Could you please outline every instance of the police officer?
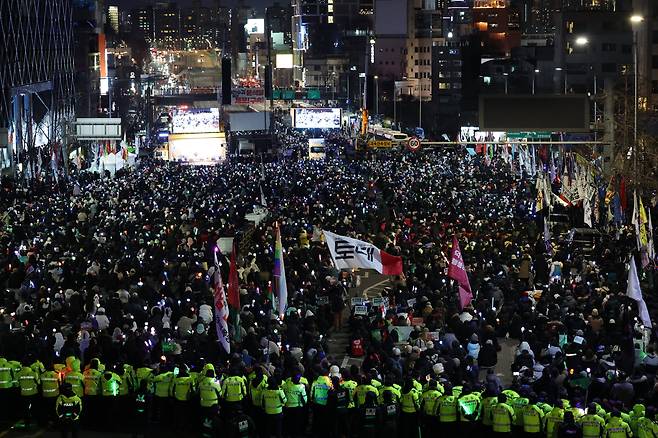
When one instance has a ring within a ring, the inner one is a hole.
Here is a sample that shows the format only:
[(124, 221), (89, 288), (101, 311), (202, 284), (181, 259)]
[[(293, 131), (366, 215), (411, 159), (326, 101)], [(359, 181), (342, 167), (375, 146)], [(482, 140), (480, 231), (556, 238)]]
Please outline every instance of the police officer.
[(138, 368), (135, 373), (135, 387), (140, 389), (142, 381), (146, 381), (147, 385), (148, 391), (152, 391), (153, 375), (154, 377), (153, 369), (149, 367), (145, 364)]
[(361, 376), (358, 376), (356, 380), (358, 384), (354, 390), (354, 394), (355, 406), (358, 408), (362, 406), (365, 402), (366, 395), (370, 392), (374, 393), (377, 398), (379, 396), (379, 392), (371, 383)]
[(278, 438), (283, 438), (283, 408), (285, 405), (287, 400), (284, 392), (279, 386), (279, 381), (275, 378), (269, 379), (268, 387), (263, 392), (262, 398), (263, 408), (265, 412), (268, 436), (274, 435)]
[(644, 405), (637, 402), (633, 407), (631, 411), (628, 416), (628, 422), (634, 435), (637, 435), (637, 424), (639, 419), (645, 417), (646, 413), (646, 409)]
[(492, 425), (492, 414), (491, 412), (493, 407), (497, 402), (497, 391), (487, 388), (483, 394), (482, 407), (482, 416), (481, 414), (482, 424), (486, 432), (490, 432)]
[(249, 410), (247, 411), (249, 414), (262, 428), (265, 420), (264, 413), (262, 409), (262, 393), (267, 387), (267, 377), (263, 374), (263, 370), (261, 366), (256, 366), (253, 372), (253, 376), (248, 385), (248, 389), (250, 404)]
[(225, 405), (229, 414), (235, 411), (247, 395), (247, 391), (245, 378), (241, 376), (238, 370), (234, 369), (229, 377), (225, 378), (222, 384), (222, 395)]
[(57, 398), (55, 404), (55, 411), (61, 432), (61, 436), (64, 438), (68, 437), (69, 432), (73, 438), (77, 438), (78, 427), (80, 415), (82, 411), (82, 400), (75, 394), (74, 394), (70, 384), (64, 383), (61, 389), (61, 393)]
[(522, 413), (523, 417), (523, 431), (525, 435), (532, 437), (537, 437), (541, 432), (545, 414), (543, 410), (537, 405), (537, 398), (535, 394), (531, 394), (529, 397), (529, 403), (523, 407)]
[(123, 366), (118, 367), (118, 371), (122, 371), (122, 374), (120, 374), (122, 384), (119, 389), (119, 396), (123, 399), (121, 400), (127, 401), (128, 395), (135, 392), (135, 390), (137, 387), (136, 378), (136, 374), (134, 369), (132, 365), (123, 363)]
[(119, 400), (120, 389), (122, 385), (122, 379), (117, 373), (108, 369), (103, 374), (101, 377), (101, 399), (102, 411), (104, 415), (104, 423), (109, 430), (113, 431), (117, 425), (113, 417), (114, 414), (120, 405)]
[(449, 436), (454, 433), (457, 420), (458, 410), (458, 406), (457, 397), (454, 396), (452, 392), (452, 387), (449, 383), (444, 384), (445, 392), (439, 399), (438, 404), (439, 422), (441, 433)]
[(399, 403), (395, 400), (392, 392), (385, 392), (383, 397), (381, 409), (382, 421), (382, 425), (381, 434), (382, 438), (398, 438), (398, 429), (400, 413), (400, 408)]
[(211, 418), (216, 415), (219, 402), (221, 395), (221, 386), (217, 380), (215, 375), (215, 371), (214, 367), (210, 367), (205, 371), (205, 375), (200, 379), (198, 384), (202, 421), (205, 418)]
[(228, 438), (254, 438), (258, 436), (256, 424), (253, 419), (242, 410), (240, 406), (233, 417), (228, 424)]
[(467, 434), (476, 432), (476, 429), (479, 423), (481, 412), (481, 397), (479, 393), (475, 391), (474, 392), (470, 386), (465, 386), (461, 395), (458, 400), (458, 410), (460, 422), (460, 430)]
[(100, 362), (97, 358), (93, 358), (88, 367), (83, 373), (83, 378), (85, 402), (85, 414), (82, 418), (84, 424), (90, 425), (92, 421), (96, 421), (98, 417), (100, 407), (101, 381), (102, 372), (99, 370), (100, 366)]
[(421, 405), (420, 409), (421, 415), (421, 420), (422, 436), (429, 436), (434, 431), (438, 431), (438, 423), (437, 410), (441, 393), (437, 388), (437, 384), (436, 380), (432, 379), (428, 382), (426, 389), (421, 396)]
[(30, 425), (35, 415), (36, 408), (36, 404), (38, 400), (40, 378), (39, 380), (40, 374), (31, 367), (25, 365), (18, 374), (18, 379), (23, 407), (23, 414), (24, 422), (26, 426)]
[[(509, 401), (509, 403), (512, 407), (514, 409), (516, 418), (513, 428), (518, 436), (520, 433), (523, 429), (523, 425), (524, 417), (523, 413), (524, 407), (529, 404), (529, 399), (523, 395), (519, 395), (519, 396)], [(526, 394), (528, 392), (521, 391), (522, 394)]]
[(571, 411), (565, 411), (563, 422), (561, 423), (557, 434), (558, 438), (582, 438), (582, 432), (580, 426), (576, 423), (574, 413)]
[(60, 378), (60, 374), (51, 368), (43, 372), (40, 376), (42, 397), (41, 400), (42, 405), (39, 417), (39, 420), (44, 422), (49, 420), (53, 417), (55, 404), (58, 396), (60, 395), (59, 388), (61, 382)]
[(64, 378), (64, 382), (70, 384), (74, 394), (81, 398), (84, 396), (84, 375), (80, 371), (80, 361), (74, 358), (71, 362), (70, 366), (72, 367), (68, 370)]
[(590, 404), (587, 409), (586, 414), (579, 418), (578, 421), (582, 428), (582, 432), (583, 438), (599, 438), (602, 434), (603, 430), (605, 426), (605, 421), (599, 414), (598, 416), (596, 405)]
[(511, 436), (512, 429), (515, 419), (515, 414), (514, 410), (507, 402), (507, 395), (503, 393), (498, 395), (498, 401), (492, 408), (492, 422), (494, 434), (498, 436), (503, 435)]
[(286, 434), (294, 438), (300, 437), (304, 434), (305, 424), (305, 409), (308, 400), (305, 386), (301, 383), (299, 374), (295, 374), (291, 379), (286, 381), (283, 385), (283, 390), (286, 397), (286, 402), (284, 408), (284, 416), (285, 420)]
[(379, 408), (377, 404), (377, 393), (373, 392), (367, 392), (365, 395), (365, 399), (362, 405), (360, 405), (358, 412), (358, 419), (357, 424), (361, 425), (360, 436), (362, 438), (374, 438), (380, 429), (382, 418), (381, 410)]
[(184, 422), (191, 415), (190, 400), (195, 390), (193, 378), (189, 375), (186, 367), (182, 367), (182, 368), (178, 375), (173, 379), (173, 390), (172, 390), (174, 401), (174, 423), (176, 431), (182, 431)]
[(168, 418), (170, 414), (172, 401), (171, 397), (173, 386), (174, 373), (166, 365), (163, 360), (160, 365), (160, 369), (157, 375), (153, 376), (154, 400), (154, 415), (156, 421), (160, 421), (164, 418)]
[(148, 388), (148, 380), (142, 380), (135, 392), (134, 397), (134, 409), (133, 426), (134, 430), (133, 434), (133, 438), (137, 438), (138, 435), (142, 435), (145, 438), (147, 433), (148, 427), (149, 410), (152, 402), (152, 395)]
[(379, 404), (383, 403), (383, 396), (384, 392), (392, 392), (392, 397), (395, 401), (399, 403), (401, 397), (401, 393), (400, 391), (401, 387), (394, 382), (394, 377), (391, 375), (387, 375), (384, 382), (384, 385), (378, 388), (377, 389), (379, 393)]
[(12, 368), (6, 358), (0, 356), (0, 405), (7, 407), (0, 410), (0, 421), (4, 421), (8, 420), (9, 408), (13, 405), (12, 401), (13, 397), (13, 391), (14, 387), (13, 382)]
[(603, 438), (631, 438), (633, 435), (632, 431), (628, 423), (622, 420), (620, 411), (615, 410), (611, 413), (611, 417), (605, 427), (603, 433)]
[(564, 412), (563, 403), (561, 400), (557, 400), (553, 405), (552, 410), (545, 415), (544, 420), (544, 429), (546, 434), (546, 438), (556, 438), (558, 429), (563, 420), (564, 416)]
[(327, 418), (327, 408), (329, 392), (332, 388), (332, 383), (329, 377), (326, 369), (324, 369), (321, 375), (318, 376), (311, 386), (310, 398), (313, 415), (313, 431), (315, 436), (324, 436), (329, 434)]
[(418, 437), (419, 429), (418, 414), (420, 407), (420, 398), (417, 390), (411, 377), (407, 377), (402, 388), (400, 402), (401, 408), (400, 421), (401, 437), (414, 438)]
[(645, 416), (639, 419), (638, 418), (637, 429), (638, 429), (637, 438), (653, 438), (658, 437), (658, 425), (655, 420), (656, 412), (655, 408), (652, 406), (648, 406), (646, 409)]

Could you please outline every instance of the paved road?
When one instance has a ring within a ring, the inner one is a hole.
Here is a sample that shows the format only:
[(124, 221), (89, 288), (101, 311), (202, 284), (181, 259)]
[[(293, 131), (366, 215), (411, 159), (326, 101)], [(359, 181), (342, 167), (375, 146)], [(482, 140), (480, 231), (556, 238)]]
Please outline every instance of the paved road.
[[(39, 429), (35, 428), (26, 430), (20, 429), (13, 429), (6, 425), (4, 425), (0, 434), (0, 438), (58, 438), (61, 436), (59, 431), (54, 428), (48, 429), (43, 428)], [(132, 434), (115, 433), (105, 432), (100, 432), (81, 430), (78, 435), (85, 438), (131, 438)]]
[[(351, 290), (351, 296), (362, 296), (368, 299), (381, 296), (381, 291), (390, 284), (389, 278), (374, 271), (360, 271), (361, 282), (359, 287)], [(499, 342), (501, 349), (498, 355), (498, 363), (496, 370), (504, 385), (508, 385), (512, 383), (512, 379), (511, 366), (513, 362), (515, 351), (518, 341), (511, 339), (499, 338)], [(342, 366), (348, 366), (354, 364), (360, 365), (362, 360), (351, 358), (345, 353), (349, 340), (349, 333), (344, 329), (340, 334), (330, 336), (330, 351), (335, 358), (342, 362)], [(346, 321), (349, 316), (349, 309), (346, 309)]]

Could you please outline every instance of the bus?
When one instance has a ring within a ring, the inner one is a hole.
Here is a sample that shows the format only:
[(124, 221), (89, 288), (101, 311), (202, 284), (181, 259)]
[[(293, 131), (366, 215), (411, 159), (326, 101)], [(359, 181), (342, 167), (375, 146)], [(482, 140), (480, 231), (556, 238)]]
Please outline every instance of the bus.
[(393, 130), (386, 130), (383, 137), (389, 140), (391, 140), (394, 146), (403, 145), (408, 141), (409, 137), (408, 135), (402, 132)]
[(325, 142), (324, 138), (310, 138), (308, 141), (309, 147), (308, 151), (308, 155), (309, 159), (313, 160), (324, 159), (326, 156), (325, 146)]

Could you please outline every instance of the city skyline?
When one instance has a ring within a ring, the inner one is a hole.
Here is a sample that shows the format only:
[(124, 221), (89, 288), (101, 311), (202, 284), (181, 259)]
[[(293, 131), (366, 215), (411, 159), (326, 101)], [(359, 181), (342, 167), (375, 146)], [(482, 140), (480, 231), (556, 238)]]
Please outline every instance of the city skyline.
[[(120, 8), (130, 9), (155, 3), (155, 0), (115, 0), (112, 2), (107, 2), (112, 4), (116, 3)], [(263, 9), (273, 4), (275, 0), (249, 0), (244, 3), (257, 9)], [(239, 3), (239, 0), (221, 0), (221, 4), (224, 6), (233, 7)], [(183, 7), (188, 6), (192, 6), (195, 0), (179, 0), (174, 2)], [(202, 5), (209, 6), (214, 2), (211, 0), (201, 0)], [(279, 3), (285, 3), (280, 1)]]

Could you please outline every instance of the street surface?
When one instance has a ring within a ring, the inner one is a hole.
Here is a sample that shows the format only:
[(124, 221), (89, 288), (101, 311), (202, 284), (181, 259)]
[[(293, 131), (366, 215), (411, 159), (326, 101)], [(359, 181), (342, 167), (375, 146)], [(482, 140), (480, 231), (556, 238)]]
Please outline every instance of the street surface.
[[(381, 292), (389, 285), (389, 278), (374, 271), (360, 271), (361, 282), (359, 287), (354, 288), (350, 291), (351, 297), (360, 296), (370, 299), (380, 296)], [(504, 386), (509, 386), (512, 382), (511, 366), (514, 360), (515, 350), (519, 342), (513, 339), (499, 338), (499, 343), (501, 350), (498, 354), (498, 364), (495, 369)], [(355, 364), (360, 366), (363, 360), (359, 358), (352, 358), (346, 354), (349, 343), (349, 331), (345, 328), (340, 333), (332, 333), (329, 339), (329, 347), (331, 356), (344, 367)], [(349, 307), (345, 309), (344, 321), (348, 320), (350, 313)]]

